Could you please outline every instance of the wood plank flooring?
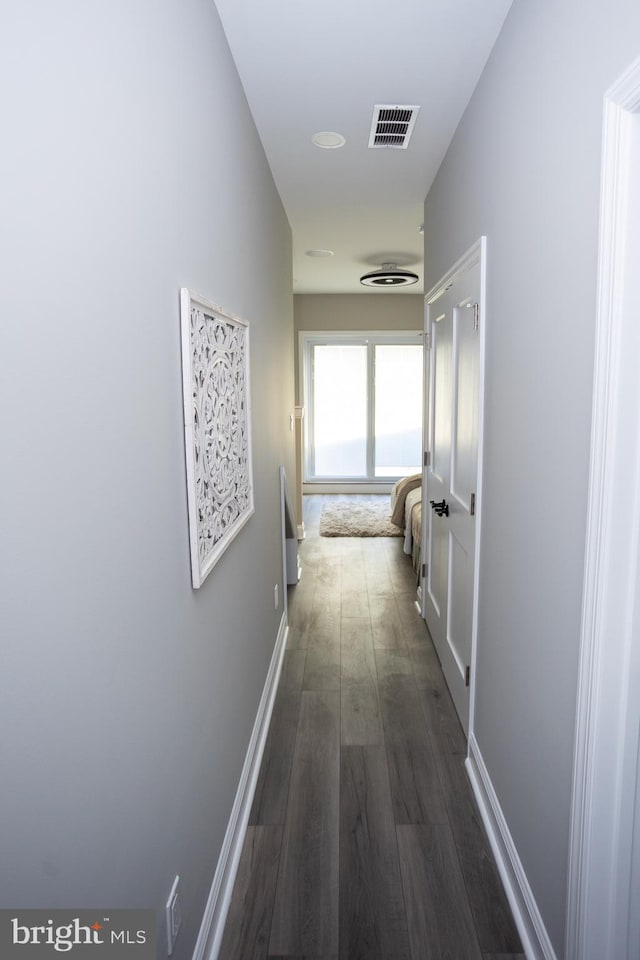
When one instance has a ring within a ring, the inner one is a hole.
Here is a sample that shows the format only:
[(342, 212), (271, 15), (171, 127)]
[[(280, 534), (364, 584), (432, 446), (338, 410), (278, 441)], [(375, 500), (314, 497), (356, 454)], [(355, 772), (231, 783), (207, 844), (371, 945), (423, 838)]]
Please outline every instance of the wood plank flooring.
[(414, 608), (415, 582), (410, 560), (402, 552), (402, 538), (319, 538), (318, 527), (322, 506), (331, 496), (304, 497), (306, 539), (301, 545), (302, 581), (289, 590), (289, 638), (281, 677), (220, 954), (220, 960), (522, 960), (524, 955), (464, 770), (466, 743), (426, 627)]

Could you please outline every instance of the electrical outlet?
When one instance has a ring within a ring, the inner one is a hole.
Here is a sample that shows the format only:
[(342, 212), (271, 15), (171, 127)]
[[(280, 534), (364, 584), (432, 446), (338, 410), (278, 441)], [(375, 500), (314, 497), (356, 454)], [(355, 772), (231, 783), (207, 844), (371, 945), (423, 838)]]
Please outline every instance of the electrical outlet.
[(277, 583), (274, 587), (274, 609), (277, 610), (278, 608), (278, 585)]
[(167, 944), (168, 957), (172, 955), (182, 918), (181, 913), (181, 909), (179, 885), (179, 876), (176, 876), (168, 899), (166, 905)]

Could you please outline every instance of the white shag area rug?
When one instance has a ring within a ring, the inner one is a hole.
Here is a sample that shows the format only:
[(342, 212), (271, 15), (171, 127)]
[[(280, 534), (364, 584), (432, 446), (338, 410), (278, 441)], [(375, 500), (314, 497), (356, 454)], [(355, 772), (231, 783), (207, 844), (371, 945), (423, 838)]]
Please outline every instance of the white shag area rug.
[(404, 531), (390, 521), (391, 508), (387, 496), (372, 500), (351, 502), (345, 501), (332, 502), (325, 504), (321, 515), (319, 531), (321, 536), (328, 537), (399, 537), (404, 535)]

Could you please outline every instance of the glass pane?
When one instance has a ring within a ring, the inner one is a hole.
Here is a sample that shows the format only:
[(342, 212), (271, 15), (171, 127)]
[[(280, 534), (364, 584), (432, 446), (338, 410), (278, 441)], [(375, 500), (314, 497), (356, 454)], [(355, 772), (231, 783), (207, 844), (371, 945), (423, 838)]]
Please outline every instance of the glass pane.
[(315, 477), (366, 477), (367, 465), (367, 349), (365, 345), (316, 345), (314, 349), (313, 392), (313, 441), (315, 460)]
[(423, 387), (423, 351), (421, 345), (376, 345), (375, 350), (375, 477), (398, 477), (407, 476), (421, 471)]

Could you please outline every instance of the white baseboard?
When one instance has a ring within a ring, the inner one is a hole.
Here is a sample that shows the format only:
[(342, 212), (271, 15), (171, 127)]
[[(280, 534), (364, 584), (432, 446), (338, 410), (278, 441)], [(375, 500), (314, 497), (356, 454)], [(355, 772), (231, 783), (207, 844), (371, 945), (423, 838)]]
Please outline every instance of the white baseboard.
[(288, 631), (286, 614), (283, 614), (248, 748), (233, 806), (193, 955), (192, 960), (217, 960), (241, 853), (275, 699), (285, 650)]
[(466, 763), (466, 767), (480, 812), (523, 946), (527, 960), (558, 960), (554, 951), (525, 872), (475, 737), (472, 731), (469, 740), (469, 753)]

